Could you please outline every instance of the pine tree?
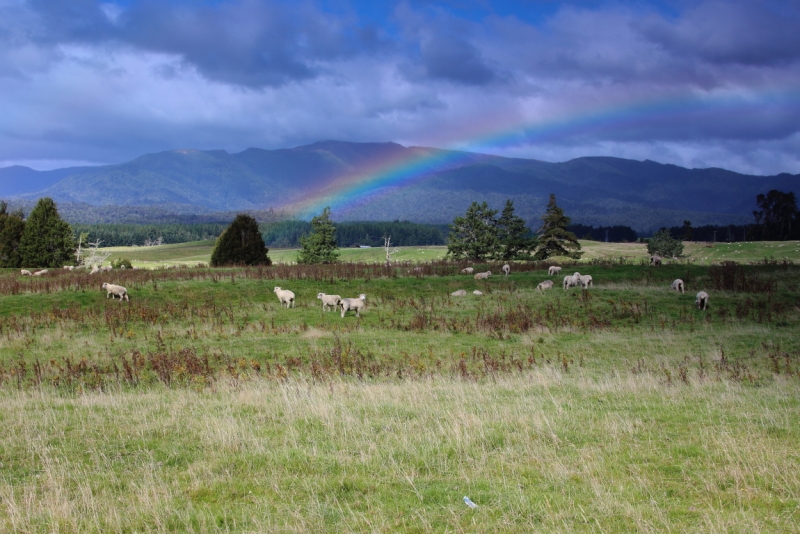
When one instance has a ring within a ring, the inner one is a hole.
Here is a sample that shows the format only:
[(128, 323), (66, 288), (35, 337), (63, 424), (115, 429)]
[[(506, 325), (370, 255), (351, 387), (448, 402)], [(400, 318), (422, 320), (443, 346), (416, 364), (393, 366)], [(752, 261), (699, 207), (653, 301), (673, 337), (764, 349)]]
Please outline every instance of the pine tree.
[(60, 218), (55, 202), (50, 198), (45, 197), (40, 199), (28, 218), (26, 222), (19, 249), (22, 265), (26, 267), (44, 267), (53, 268), (60, 267), (66, 264), (74, 264), (75, 260), (74, 255), (76, 244), (72, 229), (69, 224)]
[(661, 228), (648, 242), (647, 247), (648, 253), (652, 255), (658, 255), (664, 257), (677, 257), (681, 255), (683, 251), (683, 243), (671, 236), (667, 228)]
[(501, 249), (498, 239), (497, 221), (495, 217), (497, 210), (491, 210), (486, 202), (480, 204), (473, 202), (463, 217), (457, 215), (450, 227), (451, 231), (449, 235), (447, 244), (448, 250), (447, 255), (457, 259), (466, 258), (475, 261), (480, 261), (498, 256)]
[(229, 265), (271, 265), (271, 261), (268, 255), (268, 250), (258, 228), (258, 223), (251, 215), (239, 214), (227, 229), (218, 237), (211, 259), (211, 265), (215, 267)]
[(538, 247), (534, 256), (534, 260), (544, 260), (553, 256), (566, 256), (578, 260), (582, 254), (580, 245), (575, 235), (567, 230), (571, 221), (557, 205), (555, 195), (551, 194), (547, 209), (542, 218), (543, 224), (539, 232)]
[(18, 268), (22, 266), (22, 259), (20, 253), (20, 244), (25, 228), (24, 216), (21, 210), (10, 213), (7, 212), (8, 205), (4, 202), (0, 202), (0, 267), (7, 268)]
[(320, 215), (313, 218), (311, 222), (311, 234), (300, 238), (301, 249), (298, 254), (297, 262), (303, 264), (316, 264), (320, 263), (325, 264), (335, 263), (338, 259), (339, 255), (337, 251), (336, 228), (330, 218), (330, 207), (326, 207)]
[(508, 199), (500, 218), (497, 222), (498, 235), (498, 239), (501, 249), (497, 259), (506, 261), (516, 259), (521, 259), (529, 254), (526, 254), (535, 247), (535, 239), (529, 235), (529, 229), (525, 226), (525, 221), (514, 213), (513, 201)]

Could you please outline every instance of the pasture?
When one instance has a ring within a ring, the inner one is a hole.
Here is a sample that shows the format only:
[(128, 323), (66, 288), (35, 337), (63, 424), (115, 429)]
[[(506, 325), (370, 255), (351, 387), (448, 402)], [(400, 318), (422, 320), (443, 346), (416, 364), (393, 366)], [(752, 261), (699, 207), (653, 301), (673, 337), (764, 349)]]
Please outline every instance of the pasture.
[[(684, 263), (652, 268), (630, 261), (598, 259), (563, 268), (593, 275), (595, 286), (587, 290), (557, 288), (537, 293), (535, 285), (548, 278), (545, 264), (516, 263), (510, 276), (479, 281), (459, 273), (464, 264), (408, 262), (389, 269), (377, 263), (225, 269), (187, 268), (98, 273), (56, 272), (34, 280), (10, 271), (0, 272), (0, 464), (0, 530), (28, 532), (365, 532), (664, 532), (796, 532), (800, 527), (800, 335), (800, 267), (774, 260), (757, 266)], [(351, 297), (367, 293), (367, 308), (360, 318), (322, 311), (319, 291)], [(103, 281), (127, 286), (131, 303), (106, 299)], [(276, 285), (296, 292), (297, 308), (283, 309), (271, 289)], [(711, 294), (709, 311), (694, 308), (694, 294), (702, 288)], [(668, 290), (675, 277), (687, 282), (685, 295)], [(473, 511), (461, 501), (465, 495), (479, 505)], [(500, 273), (498, 264), (474, 266)], [(450, 297), (455, 289), (466, 289), (466, 297)]]

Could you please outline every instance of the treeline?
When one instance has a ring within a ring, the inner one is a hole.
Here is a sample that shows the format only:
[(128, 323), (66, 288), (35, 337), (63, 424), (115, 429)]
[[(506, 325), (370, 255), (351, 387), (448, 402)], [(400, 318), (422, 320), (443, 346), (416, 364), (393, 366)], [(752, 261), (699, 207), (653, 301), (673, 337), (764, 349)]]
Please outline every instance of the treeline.
[(219, 236), (229, 223), (214, 223), (180, 224), (174, 223), (172, 224), (151, 224), (147, 225), (133, 224), (73, 224), (72, 227), (76, 237), (85, 233), (89, 234), (88, 241), (95, 242), (99, 239), (102, 247), (117, 246), (133, 246), (160, 243), (164, 244), (181, 243), (213, 239)]
[[(366, 221), (336, 222), (336, 232), (337, 246), (345, 248), (363, 245), (367, 246), (380, 247), (384, 246), (384, 236), (391, 236), (391, 246), (413, 246), (444, 245), (449, 231), (448, 225), (444, 224), (440, 225), (413, 223), (408, 221), (378, 222)], [(284, 221), (259, 225), (261, 232), (268, 247), (273, 248), (296, 248), (300, 246), (300, 237), (311, 234), (311, 223), (304, 221)]]
[(672, 238), (684, 241), (731, 242), (738, 242), (760, 240), (753, 237), (753, 225), (706, 225), (698, 227), (676, 226), (668, 228), (669, 233)]
[(605, 242), (607, 237), (608, 242), (634, 242), (638, 240), (638, 235), (631, 227), (618, 225), (616, 226), (605, 226), (595, 227), (590, 225), (576, 224), (572, 224), (567, 227), (568, 231), (574, 234), (580, 239)]

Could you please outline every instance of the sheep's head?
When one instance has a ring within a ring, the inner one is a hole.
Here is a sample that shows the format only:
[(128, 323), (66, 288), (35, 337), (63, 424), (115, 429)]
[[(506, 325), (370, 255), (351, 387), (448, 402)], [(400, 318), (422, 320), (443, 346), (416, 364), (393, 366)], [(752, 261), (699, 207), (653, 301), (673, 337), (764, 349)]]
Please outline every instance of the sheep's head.
[(103, 289), (106, 289), (108, 285), (108, 283), (103, 283), (102, 286)]
[(277, 293), (277, 292), (282, 290), (281, 289), (279, 286), (275, 286), (273, 291)]
[(320, 292), (319, 294), (318, 292), (317, 298), (321, 300), (325, 295), (324, 293)]
[(359, 299), (360, 299), (365, 302), (366, 298), (366, 294), (361, 294), (359, 295)]

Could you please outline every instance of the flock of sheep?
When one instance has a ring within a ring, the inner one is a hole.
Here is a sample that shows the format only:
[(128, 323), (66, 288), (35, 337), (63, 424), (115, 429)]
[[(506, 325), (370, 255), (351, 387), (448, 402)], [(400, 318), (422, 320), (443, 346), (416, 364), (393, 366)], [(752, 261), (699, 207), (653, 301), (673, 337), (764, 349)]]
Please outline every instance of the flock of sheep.
[[(347, 311), (354, 311), (359, 318), (360, 312), (366, 305), (366, 294), (361, 294), (356, 298), (343, 298), (338, 295), (329, 295), (321, 292), (316, 296), (322, 303), (322, 311), (340, 310), (343, 319)], [(583, 275), (576, 272), (563, 278), (563, 287), (565, 291), (579, 285), (584, 289), (593, 286), (593, 279), (591, 275)], [(124, 286), (107, 283), (103, 283), (101, 287), (107, 291), (107, 298), (130, 301), (127, 290)], [(280, 302), (282, 308), (285, 304), (287, 309), (295, 306), (295, 293), (277, 286), (273, 289)], [(702, 310), (706, 310), (708, 306), (709, 296), (705, 291), (699, 291), (696, 296), (695, 305)], [(462, 274), (472, 274), (475, 280), (482, 280), (487, 279), (492, 275), (491, 271), (475, 273), (473, 266), (462, 269)], [(683, 280), (677, 279), (671, 283), (671, 289), (681, 293), (685, 293), (685, 286)], [(555, 284), (550, 280), (545, 280), (537, 285), (536, 290), (541, 291), (552, 289)], [(47, 269), (34, 272), (22, 269), (21, 276), (41, 276), (48, 273)], [(563, 268), (559, 266), (550, 266), (548, 270), (548, 276), (558, 275)], [(650, 257), (650, 265), (657, 266), (662, 265), (662, 259), (656, 255)], [(100, 268), (94, 265), (90, 274), (98, 272), (111, 270), (110, 266)], [(466, 290), (460, 289), (451, 293), (451, 296), (459, 297), (467, 294)], [(504, 264), (501, 269), (505, 276), (509, 276), (511, 268), (509, 264)], [(484, 294), (479, 290), (474, 290), (473, 294), (479, 296)], [(73, 270), (73, 266), (65, 266), (64, 270)]]

